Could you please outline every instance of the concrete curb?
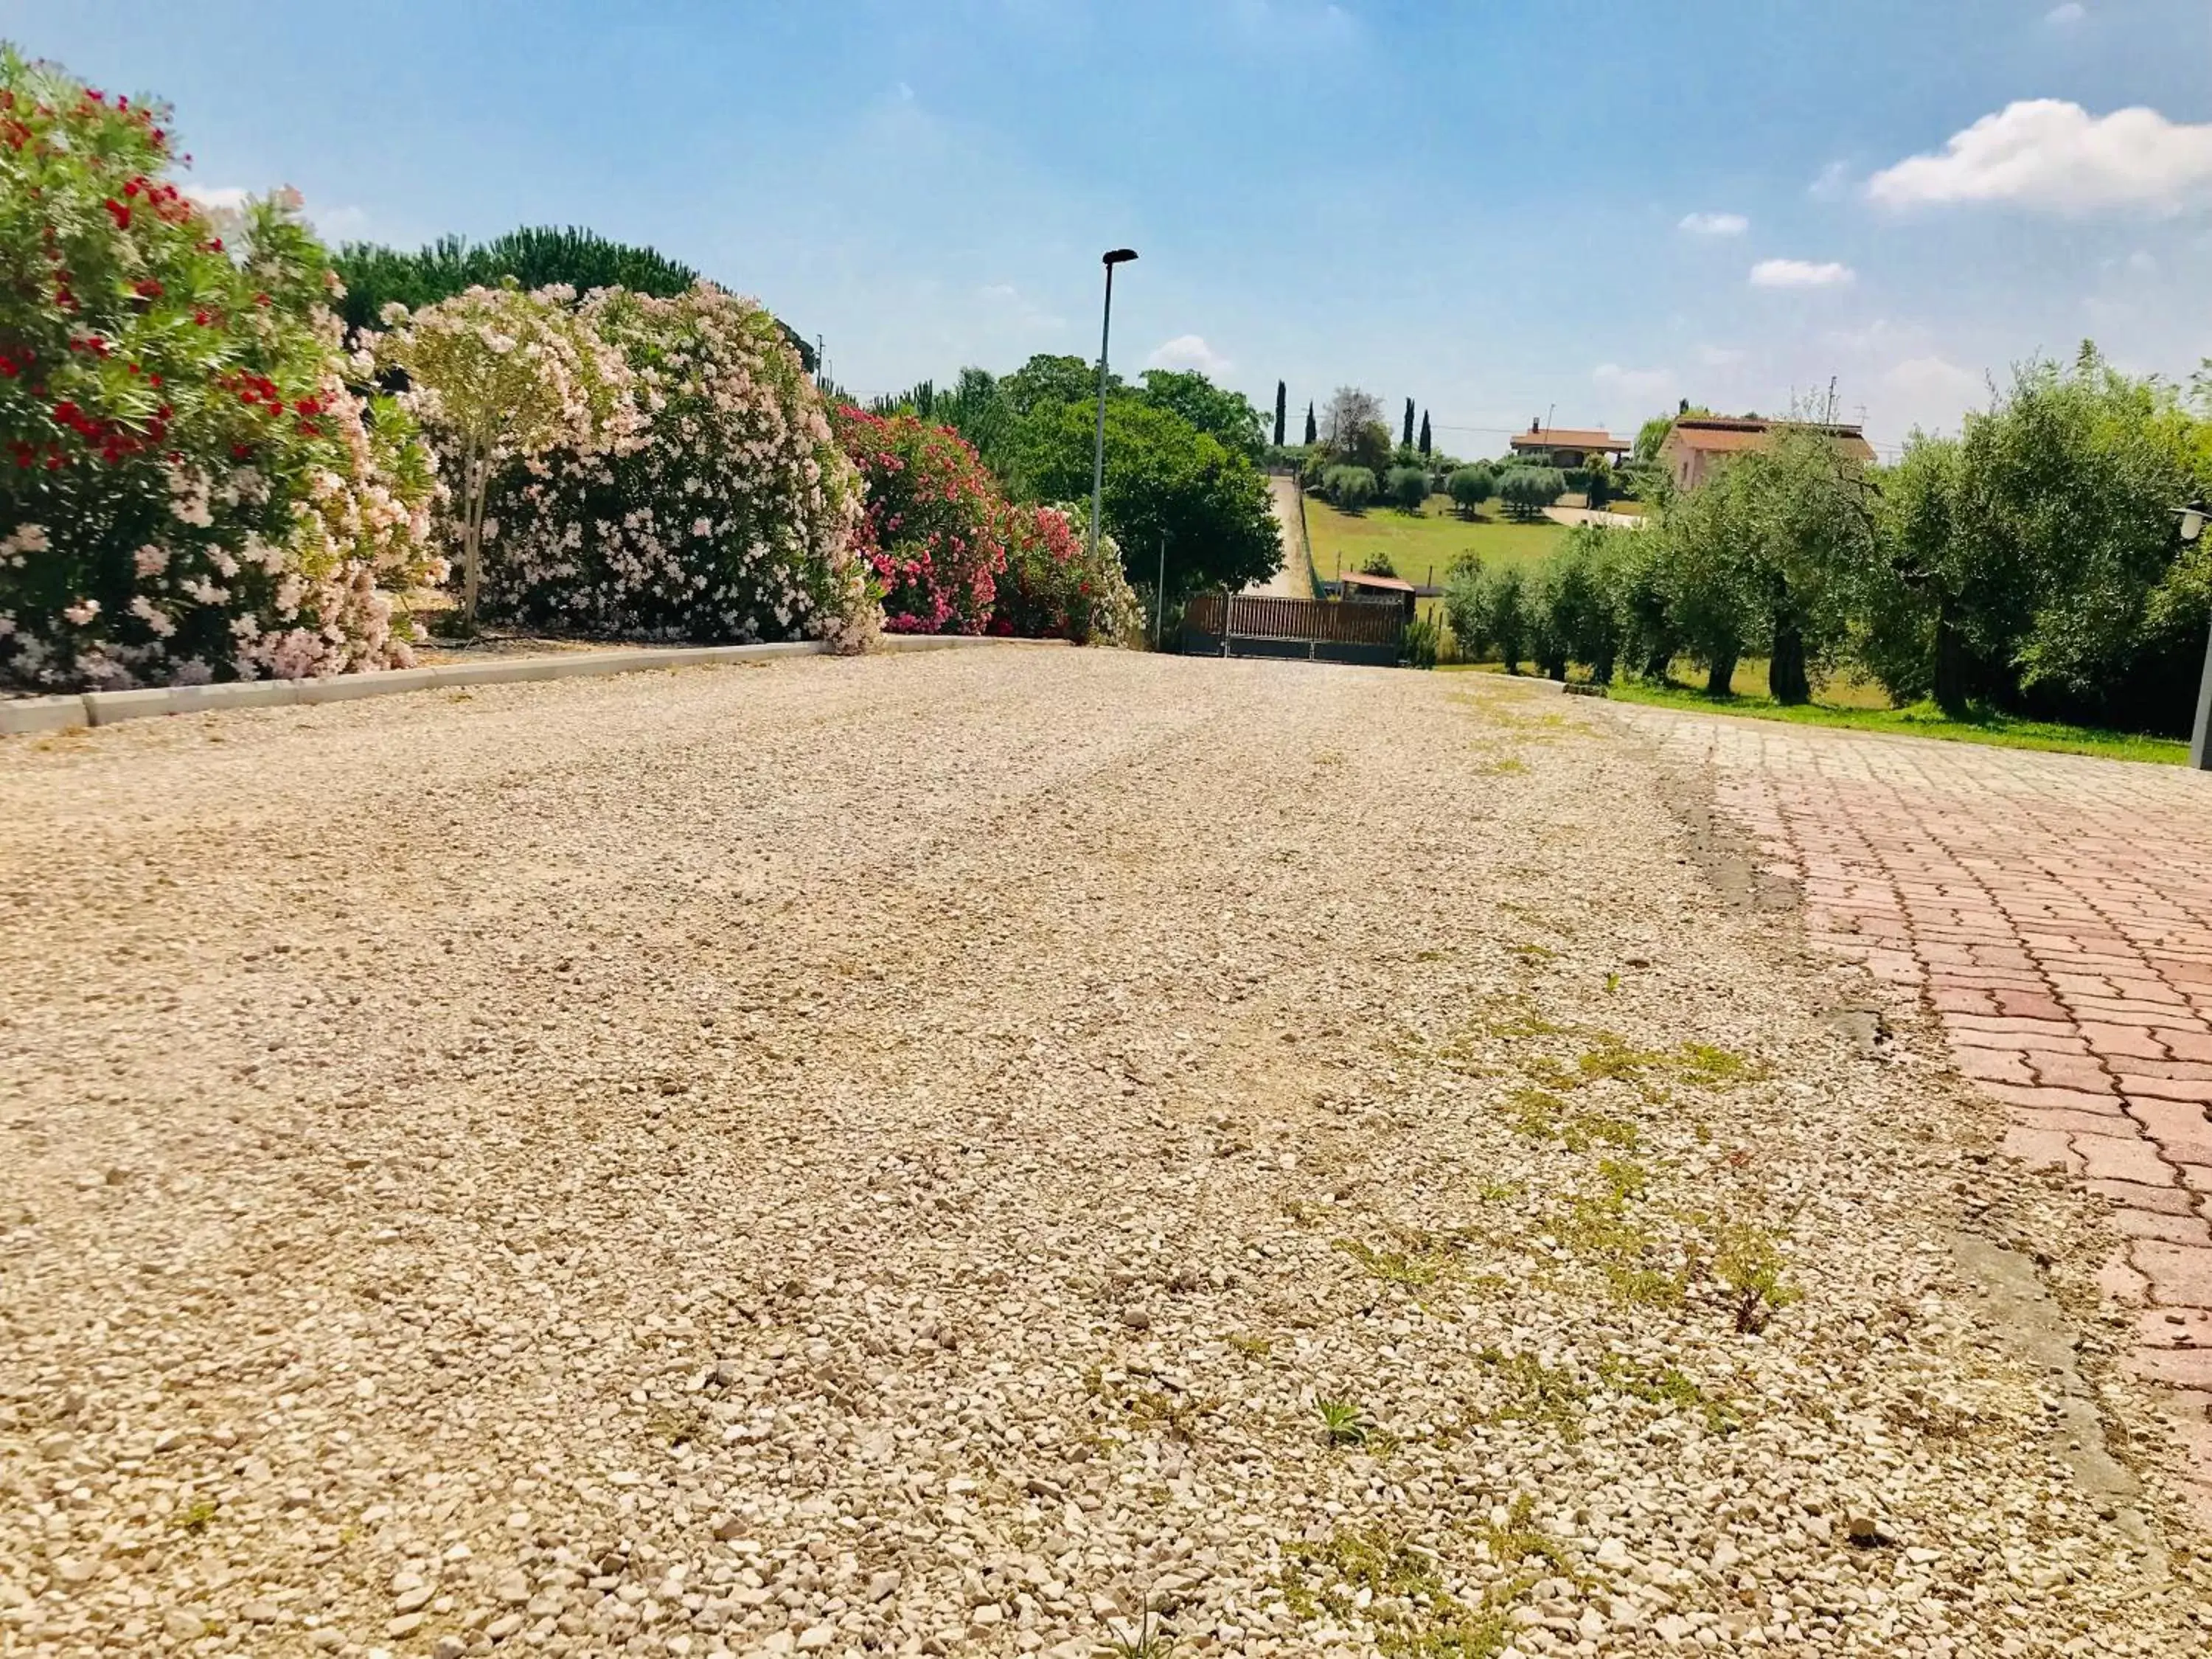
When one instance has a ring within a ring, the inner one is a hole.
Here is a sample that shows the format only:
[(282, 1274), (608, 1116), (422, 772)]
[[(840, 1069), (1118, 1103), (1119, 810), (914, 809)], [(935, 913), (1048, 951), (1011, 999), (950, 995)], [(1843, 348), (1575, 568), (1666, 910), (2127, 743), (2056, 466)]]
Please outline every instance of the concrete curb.
[[(435, 689), (602, 677), (624, 673), (830, 654), (831, 647), (818, 641), (738, 646), (626, 649), (532, 656), (296, 680), (267, 680), (0, 700), (0, 735), (48, 732), (137, 719), (224, 710), (329, 703)], [(981, 636), (885, 635), (871, 649), (895, 653), (981, 647), (1064, 645), (1067, 642)]]

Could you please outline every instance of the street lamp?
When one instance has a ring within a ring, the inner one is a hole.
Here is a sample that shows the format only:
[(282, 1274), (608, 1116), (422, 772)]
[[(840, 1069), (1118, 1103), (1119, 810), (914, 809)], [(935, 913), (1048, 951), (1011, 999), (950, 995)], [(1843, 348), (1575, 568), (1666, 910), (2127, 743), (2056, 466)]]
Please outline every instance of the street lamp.
[(1091, 562), (1095, 565), (1099, 538), (1103, 466), (1103, 435), (1108, 377), (1108, 362), (1112, 286), (1115, 266), (1135, 260), (1139, 256), (1133, 249), (1119, 248), (1107, 252), (1103, 257), (1105, 271), (1105, 290), (1099, 370), (1098, 392), (1094, 457), (1094, 485), (1091, 516), (1088, 550)]
[[(2205, 667), (2201, 678), (2191, 738), (2191, 764), (2198, 770), (2212, 770), (2212, 638), (2208, 638)], [(2180, 537), (2185, 544), (2197, 542), (2206, 526), (2208, 514), (2201, 502), (2172, 509), (2179, 515)]]

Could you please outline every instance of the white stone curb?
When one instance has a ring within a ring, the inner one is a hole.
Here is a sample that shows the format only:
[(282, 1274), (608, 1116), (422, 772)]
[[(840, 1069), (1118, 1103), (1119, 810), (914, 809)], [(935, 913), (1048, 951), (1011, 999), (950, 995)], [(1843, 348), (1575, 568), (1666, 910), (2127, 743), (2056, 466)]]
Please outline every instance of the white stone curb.
[[(827, 654), (831, 647), (818, 641), (739, 646), (628, 649), (533, 656), (297, 680), (270, 680), (0, 700), (0, 734), (28, 734), (110, 725), (127, 720), (230, 709), (320, 704), (441, 688), (599, 677), (631, 672)], [(884, 635), (871, 649), (900, 653), (978, 647), (1060, 645), (1066, 641), (970, 636)]]

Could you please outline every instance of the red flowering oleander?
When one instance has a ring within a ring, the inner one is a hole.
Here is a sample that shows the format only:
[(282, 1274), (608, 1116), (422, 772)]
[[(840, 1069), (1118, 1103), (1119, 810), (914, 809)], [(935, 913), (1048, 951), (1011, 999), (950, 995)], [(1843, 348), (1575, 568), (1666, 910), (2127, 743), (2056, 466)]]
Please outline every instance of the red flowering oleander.
[(357, 397), (327, 304), (328, 258), (284, 202), (254, 204), (246, 211), (242, 257), (228, 254), (206, 216), (163, 176), (168, 139), (149, 107), (95, 95), (58, 70), (0, 48), (0, 197), (18, 210), (0, 218), (0, 264), (44, 276), (0, 285), (0, 684), (55, 690), (328, 673), (410, 661), (410, 596), (442, 574), (428, 540), (434, 476), (410, 422), (389, 401)]

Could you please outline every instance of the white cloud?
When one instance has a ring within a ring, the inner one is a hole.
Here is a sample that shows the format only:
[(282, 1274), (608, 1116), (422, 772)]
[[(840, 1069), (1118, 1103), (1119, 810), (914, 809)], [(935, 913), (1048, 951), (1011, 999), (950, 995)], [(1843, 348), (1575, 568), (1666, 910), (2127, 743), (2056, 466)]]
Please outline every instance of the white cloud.
[(1873, 175), (1866, 188), (1870, 198), (1891, 206), (2000, 202), (2062, 212), (2122, 206), (2176, 210), (2189, 198), (2212, 192), (2212, 125), (2173, 123), (2152, 108), (2136, 106), (2095, 118), (2077, 103), (2048, 99), (2015, 101), (1950, 137), (1942, 153), (1914, 155)]
[(1203, 337), (1192, 333), (1169, 340), (1154, 349), (1146, 362), (1149, 368), (1173, 370), (1196, 370), (1215, 379), (1228, 373), (1234, 365), (1211, 348)]
[(188, 183), (182, 187), (182, 193), (200, 207), (210, 211), (236, 213), (241, 210), (253, 192), (246, 186), (204, 186)]
[(977, 297), (1018, 329), (1030, 332), (1054, 331), (1064, 326), (1064, 319), (1028, 296), (1015, 284), (1003, 283), (984, 285), (977, 290)]
[(1748, 355), (1743, 349), (1706, 344), (1699, 347), (1698, 355), (1700, 363), (1707, 367), (1717, 368), (1732, 368), (1746, 361)]
[(1985, 378), (1933, 353), (1900, 360), (1875, 378), (1870, 414), (1879, 418), (1882, 430), (1897, 436), (1915, 428), (1930, 431), (1955, 429), (1964, 411), (1985, 405), (1989, 393)]
[(1950, 398), (1964, 403), (1976, 398), (1984, 389), (1984, 378), (1939, 356), (1931, 354), (1905, 360), (1893, 366), (1881, 376), (1885, 387), (1903, 395), (1924, 398)]
[(1636, 369), (1609, 362), (1598, 365), (1592, 372), (1592, 380), (1601, 388), (1626, 398), (1648, 401), (1661, 397), (1674, 389), (1676, 379), (1672, 370), (1662, 368)]
[(1830, 200), (1840, 198), (1846, 192), (1850, 181), (1850, 167), (1846, 162), (1838, 160), (1826, 163), (1808, 189), (1808, 194), (1815, 199)]
[(1748, 228), (1748, 220), (1742, 215), (1727, 212), (1692, 212), (1679, 221), (1679, 229), (1692, 234), (1722, 237), (1741, 236)]
[(1753, 266), (1748, 280), (1756, 287), (1784, 289), (1822, 288), (1848, 285), (1856, 279), (1852, 268), (1838, 262), (1815, 262), (1787, 258), (1767, 258)]
[(363, 240), (371, 219), (366, 210), (356, 205), (343, 205), (327, 210), (311, 210), (308, 215), (319, 235), (326, 240), (336, 242)]
[(2064, 0), (2064, 3), (2055, 6), (2045, 15), (2045, 22), (2055, 26), (2064, 27), (2081, 21), (2087, 15), (2085, 6), (2077, 0)]

